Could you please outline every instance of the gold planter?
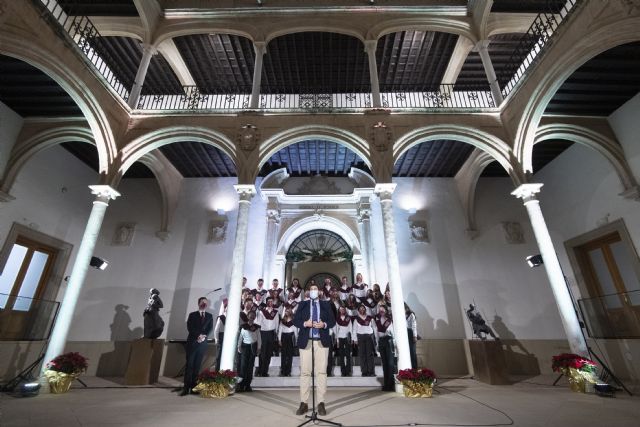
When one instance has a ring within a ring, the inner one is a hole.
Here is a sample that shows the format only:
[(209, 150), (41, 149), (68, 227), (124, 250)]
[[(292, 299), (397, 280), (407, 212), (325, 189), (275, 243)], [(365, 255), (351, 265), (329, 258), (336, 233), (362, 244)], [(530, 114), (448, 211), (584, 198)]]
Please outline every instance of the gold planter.
[(225, 398), (229, 396), (230, 388), (228, 384), (216, 383), (200, 383), (192, 390), (199, 392), (200, 396), (204, 398)]
[(50, 393), (57, 394), (67, 393), (69, 390), (73, 381), (78, 377), (74, 374), (68, 374), (60, 372), (48, 370), (44, 374), (47, 378), (50, 389)]
[(563, 369), (562, 373), (568, 378), (570, 389), (575, 392), (581, 393), (585, 393), (586, 389), (586, 382), (595, 383), (596, 381), (594, 375), (588, 372), (582, 372), (573, 368), (569, 368), (567, 369)]
[(423, 382), (407, 381), (402, 381), (404, 393), (405, 397), (416, 398), (428, 398), (432, 397), (432, 393), (433, 389), (432, 385)]

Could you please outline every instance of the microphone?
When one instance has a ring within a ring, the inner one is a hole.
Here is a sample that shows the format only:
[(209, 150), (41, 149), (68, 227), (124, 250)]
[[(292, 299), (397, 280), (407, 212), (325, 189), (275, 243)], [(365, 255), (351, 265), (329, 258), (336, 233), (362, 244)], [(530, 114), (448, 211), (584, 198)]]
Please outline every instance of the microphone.
[(205, 296), (206, 296), (214, 292), (216, 292), (222, 290), (222, 288), (217, 288), (205, 294)]

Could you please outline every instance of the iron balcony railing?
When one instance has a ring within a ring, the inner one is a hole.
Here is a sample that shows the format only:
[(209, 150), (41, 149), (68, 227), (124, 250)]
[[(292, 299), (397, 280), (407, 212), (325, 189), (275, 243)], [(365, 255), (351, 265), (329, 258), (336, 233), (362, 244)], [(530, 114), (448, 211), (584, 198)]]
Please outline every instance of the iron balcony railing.
[(492, 108), (496, 106), (492, 95), (489, 89), (449, 84), (443, 84), (438, 86), (417, 90), (413, 87), (400, 86), (394, 85), (390, 90), (381, 92), (381, 102), (383, 108), (410, 108), (423, 109), (446, 108), (454, 109), (461, 108), (469, 109), (484, 108)]
[(547, 46), (549, 46), (553, 36), (559, 27), (566, 21), (568, 16), (574, 11), (582, 0), (565, 0), (559, 1), (555, 0), (545, 2), (546, 10), (538, 14), (525, 34), (523, 34), (518, 44), (512, 53), (506, 67), (499, 71), (497, 77), (501, 87), (503, 96), (507, 97), (541, 56)]
[(196, 86), (183, 86), (183, 93), (178, 95), (151, 94), (140, 96), (136, 109), (145, 110), (240, 110), (249, 108), (250, 96), (250, 88), (247, 90), (241, 88), (225, 91), (227, 93), (213, 93), (209, 91), (200, 89)]
[(640, 290), (622, 293), (612, 294), (591, 298), (580, 299), (578, 302), (585, 325), (590, 336), (594, 338), (611, 339), (631, 339), (640, 338)]
[[(117, 64), (117, 61), (112, 61), (107, 51), (102, 49), (98, 52), (98, 44), (95, 42), (100, 38), (100, 34), (89, 18), (85, 16), (73, 16), (73, 14), (68, 14), (56, 0), (33, 0), (33, 2), (41, 11), (42, 18), (50, 22), (63, 39), (70, 44), (75, 44), (89, 62), (94, 66), (96, 70), (107, 82), (112, 88), (123, 100), (127, 101), (131, 87), (128, 87), (115, 76), (118, 74), (113, 71), (105, 59), (111, 64)], [(72, 13), (74, 2), (67, 2), (69, 11)]]

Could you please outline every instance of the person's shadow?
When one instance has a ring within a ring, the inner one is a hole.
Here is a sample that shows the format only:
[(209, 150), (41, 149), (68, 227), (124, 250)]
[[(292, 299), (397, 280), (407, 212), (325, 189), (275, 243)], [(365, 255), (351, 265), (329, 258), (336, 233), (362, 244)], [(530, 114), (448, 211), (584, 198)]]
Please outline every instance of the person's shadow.
[(123, 377), (127, 367), (131, 345), (131, 341), (142, 337), (143, 333), (143, 327), (138, 327), (134, 329), (130, 329), (130, 325), (132, 321), (128, 312), (129, 306), (122, 304), (117, 304), (114, 308), (115, 314), (112, 322), (110, 326), (111, 332), (111, 340), (114, 346), (112, 351), (101, 354), (96, 371), (96, 376), (101, 377)]
[(510, 374), (529, 376), (540, 375), (540, 370), (538, 360), (536, 356), (528, 351), (520, 341), (516, 337), (514, 333), (508, 329), (501, 316), (496, 314), (492, 322), (492, 327), (498, 336), (503, 347), (508, 369)]

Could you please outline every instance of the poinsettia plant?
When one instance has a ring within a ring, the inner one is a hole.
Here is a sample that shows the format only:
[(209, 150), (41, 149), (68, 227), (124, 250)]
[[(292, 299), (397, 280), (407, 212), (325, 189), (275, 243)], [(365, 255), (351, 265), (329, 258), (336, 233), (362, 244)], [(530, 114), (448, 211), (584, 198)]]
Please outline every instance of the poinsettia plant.
[(71, 374), (78, 375), (83, 372), (88, 368), (88, 359), (77, 352), (70, 352), (58, 356), (46, 364), (46, 368), (51, 371), (61, 372), (67, 374)]
[(396, 376), (397, 380), (401, 382), (406, 381), (410, 381), (429, 384), (431, 387), (436, 381), (436, 374), (432, 370), (425, 368), (420, 369), (408, 369), (400, 370)]
[(217, 383), (220, 384), (235, 384), (237, 377), (237, 373), (232, 370), (206, 370), (201, 372), (197, 380), (198, 383), (209, 384)]
[(589, 359), (575, 354), (567, 353), (563, 353), (552, 357), (552, 368), (554, 372), (561, 372), (570, 368), (583, 372), (595, 374), (596, 372), (596, 363)]

